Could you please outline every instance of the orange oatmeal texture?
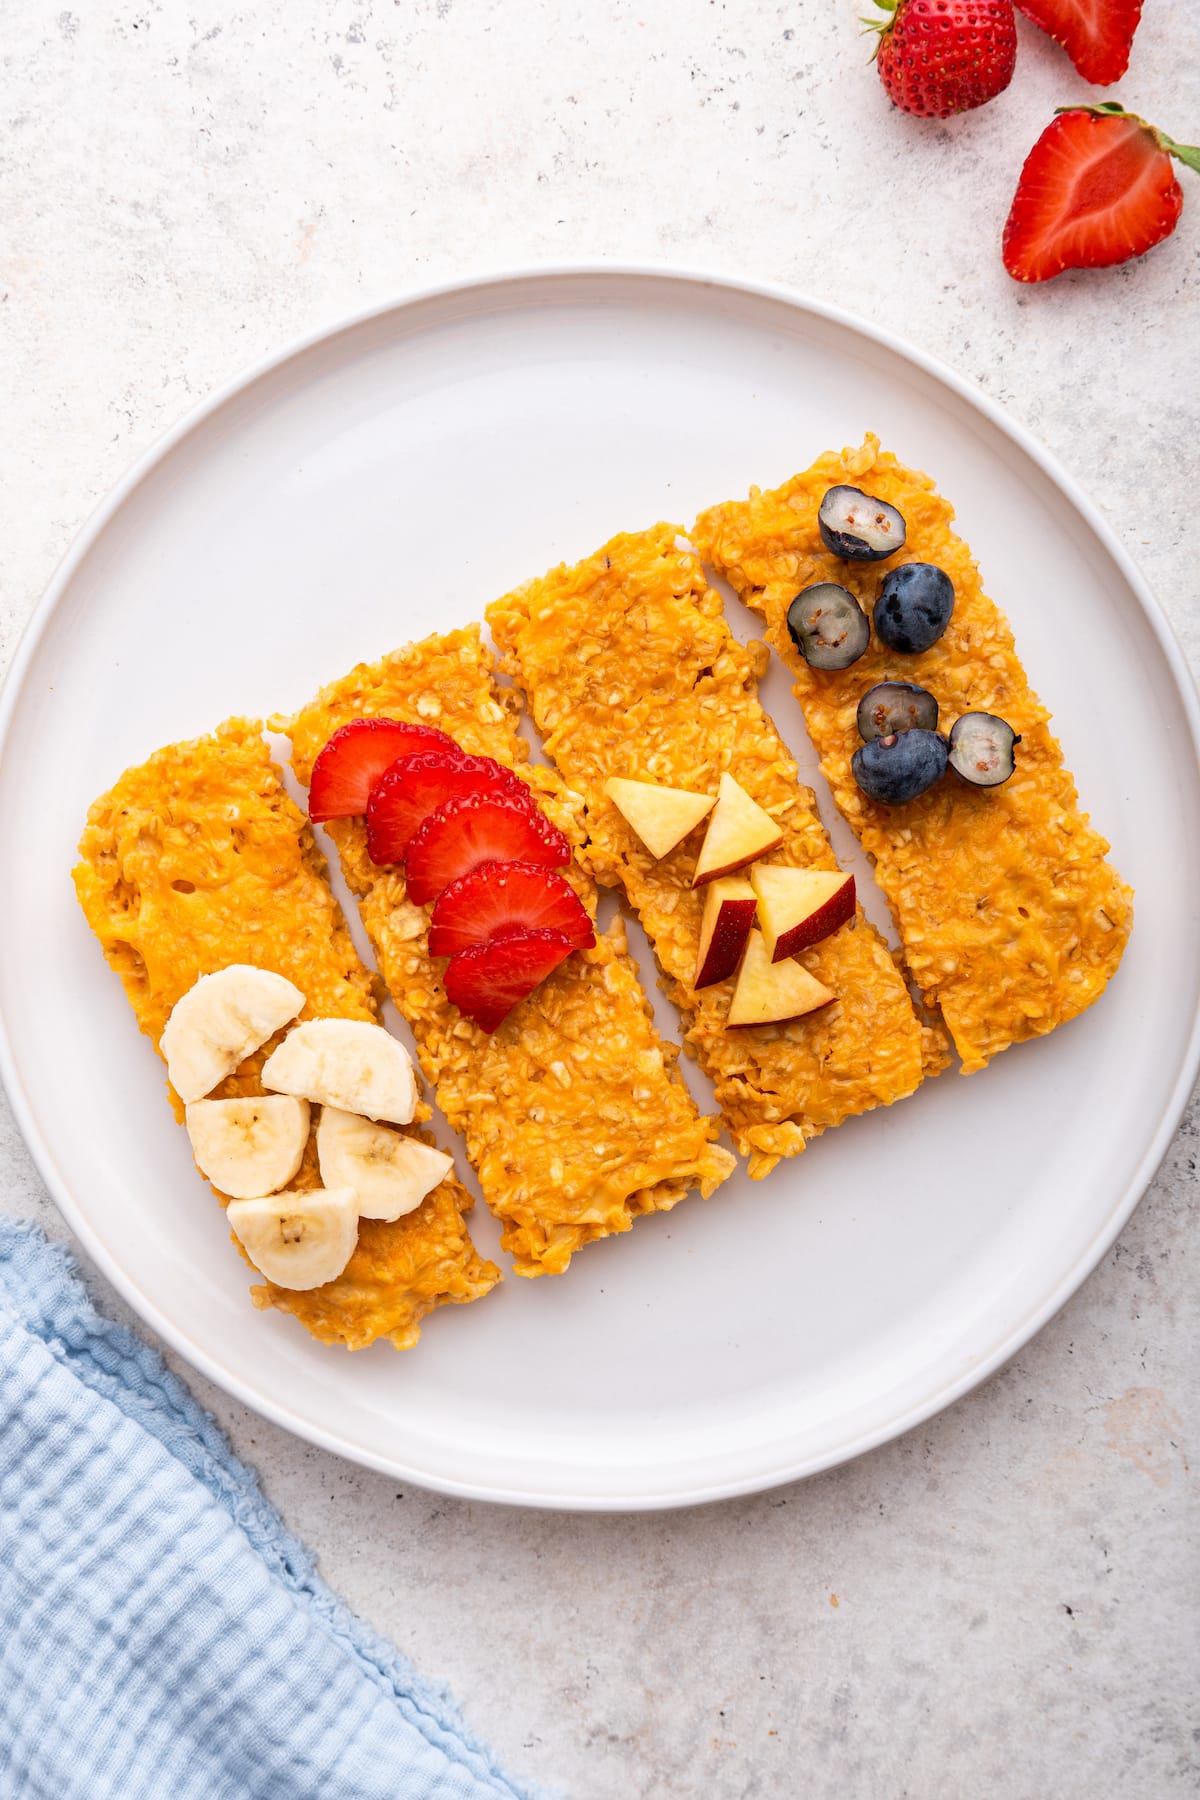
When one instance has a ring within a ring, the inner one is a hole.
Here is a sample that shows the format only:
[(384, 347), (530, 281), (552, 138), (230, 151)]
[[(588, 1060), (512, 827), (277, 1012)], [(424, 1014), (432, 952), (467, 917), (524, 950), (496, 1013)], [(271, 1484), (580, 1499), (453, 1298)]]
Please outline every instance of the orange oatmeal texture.
[[(906, 469), (870, 435), (861, 448), (823, 455), (809, 470), (769, 493), (753, 488), (748, 500), (717, 506), (702, 514), (690, 535), (700, 553), (766, 621), (768, 638), (787, 665), (834, 798), (867, 850), (898, 927), (908, 968), (929, 1006), (941, 1010), (967, 1074), (1010, 1045), (1049, 1032), (1096, 1001), (1118, 966), (1132, 923), (1132, 893), (1105, 859), (1108, 847), (1081, 810), (1046, 710), (1029, 686), (1005, 618), (984, 592), (970, 549), (951, 529), (953, 509), (923, 473)], [(823, 494), (840, 482), (856, 486), (898, 508), (907, 522), (907, 542), (886, 568), (914, 560), (937, 564), (955, 583), (955, 610), (943, 638), (920, 655), (899, 657), (875, 641), (860, 660), (842, 672), (812, 670), (791, 643), (785, 613), (798, 590), (827, 579), (849, 588), (869, 613), (882, 577), (883, 567), (840, 561), (823, 548), (816, 518)], [(901, 676), (929, 689), (939, 702), (943, 731), (967, 710), (997, 713), (1021, 735), (1014, 776), (1000, 788), (976, 790), (951, 775), (906, 806), (890, 808), (871, 801), (859, 789), (851, 771), (858, 699), (877, 680)]]
[(727, 770), (783, 829), (784, 842), (766, 861), (832, 870), (838, 866), (810, 790), (799, 785), (796, 766), (756, 695), (766, 653), (761, 645), (744, 647), (734, 639), (695, 555), (676, 546), (677, 527), (661, 524), (643, 533), (618, 536), (592, 557), (524, 585), (489, 608), (488, 619), (508, 669), (523, 688), (548, 753), (584, 802), (588, 840), (584, 858), (599, 882), (622, 887), (654, 946), (667, 992), (684, 1014), (687, 1046), (710, 1077), (735, 1142), (756, 1177), (803, 1149), (807, 1139), (857, 1113), (905, 1097), (943, 1060), (939, 1038), (921, 1027), (888, 947), (861, 913), (799, 960), (838, 996), (836, 1004), (786, 1023), (735, 1030), (725, 1026), (733, 981), (693, 988), (704, 894), (690, 886), (704, 824), (660, 861), (652, 856), (605, 793), (604, 781), (618, 775), (711, 794)]
[[(172, 1007), (200, 976), (241, 961), (278, 972), (307, 995), (301, 1018), (336, 1017), (378, 1022), (377, 985), (356, 954), (307, 822), (287, 796), (257, 724), (233, 719), (210, 736), (166, 748), (123, 776), (90, 810), (74, 878), (78, 898), (111, 966), (119, 973), (141, 1029), (157, 1046)], [(421, 1318), (441, 1304), (479, 1299), (500, 1279), (496, 1267), (477, 1256), (463, 1223), (472, 1198), (451, 1174), (410, 1213), (393, 1222), (360, 1219), (357, 1246), (343, 1274), (318, 1289), (297, 1292), (266, 1283), (250, 1290), (256, 1305), (291, 1312), (316, 1338), (357, 1350), (382, 1337), (401, 1350), (417, 1343)], [(263, 1094), (259, 1072), (282, 1032), (242, 1064), (215, 1092), (219, 1099)], [(314, 1121), (303, 1163), (291, 1186), (319, 1187)], [(168, 1088), (179, 1119), (184, 1107)], [(432, 1142), (415, 1124), (407, 1131)]]
[[(456, 1010), (442, 989), (443, 962), (427, 952), (429, 911), (407, 899), (402, 868), (378, 868), (368, 857), (364, 822), (358, 818), (330, 821), (329, 829), (394, 1001), (413, 1029), (422, 1066), (450, 1123), (462, 1133), (486, 1202), (504, 1226), (502, 1241), (518, 1273), (530, 1276), (564, 1271), (574, 1251), (594, 1239), (629, 1229), (638, 1214), (672, 1208), (693, 1187), (708, 1196), (735, 1166), (731, 1154), (716, 1144), (717, 1121), (699, 1115), (674, 1065), (678, 1052), (658, 1036), (619, 922), (589, 950), (570, 955), (490, 1036)], [(488, 755), (516, 770), (577, 850), (582, 844), (581, 804), (550, 769), (527, 764), (528, 748), (515, 729), (520, 697), (492, 681), (493, 663), (476, 626), (411, 645), (332, 684), (288, 722), (297, 776), (307, 783), (316, 756), (335, 729), (360, 716), (382, 716), (428, 723), (447, 731), (467, 752)], [(574, 862), (566, 875), (593, 917), (596, 891), (587, 874)]]

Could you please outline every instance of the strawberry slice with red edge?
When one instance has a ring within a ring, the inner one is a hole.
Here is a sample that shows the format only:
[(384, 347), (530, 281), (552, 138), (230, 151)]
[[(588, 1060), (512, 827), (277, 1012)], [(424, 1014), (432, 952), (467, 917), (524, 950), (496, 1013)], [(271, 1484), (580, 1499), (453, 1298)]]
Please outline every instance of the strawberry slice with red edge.
[(423, 821), (452, 796), (476, 792), (508, 792), (528, 797), (528, 790), (511, 771), (490, 757), (470, 755), (457, 749), (402, 756), (387, 769), (372, 788), (366, 811), (368, 854), (377, 866), (404, 862), (410, 840)]
[(1177, 144), (1114, 102), (1061, 109), (1027, 156), (1003, 233), (1002, 256), (1009, 275), (1029, 283), (1050, 279), (1070, 268), (1097, 268), (1122, 263), (1152, 248), (1172, 233), (1182, 210), (1183, 194), (1174, 172), (1173, 157), (1200, 172), (1200, 150)]
[(554, 929), (566, 935), (573, 949), (588, 948), (595, 944), (593, 924), (570, 882), (556, 871), (529, 861), (484, 863), (450, 883), (438, 896), (432, 914), (428, 948), (433, 956), (451, 956), (515, 929)]
[(315, 823), (365, 813), (371, 789), (387, 768), (400, 757), (420, 751), (457, 750), (454, 740), (438, 728), (381, 717), (366, 717), (353, 719), (332, 734), (314, 761), (309, 784), (309, 816)]
[(565, 932), (544, 928), (517, 930), (462, 950), (451, 958), (445, 970), (444, 983), (447, 996), (459, 1011), (491, 1035), (519, 1003), (527, 998), (571, 952), (573, 947)]
[(421, 905), (433, 900), (452, 883), (483, 863), (524, 861), (555, 869), (569, 865), (571, 853), (567, 839), (526, 796), (494, 792), (465, 794), (448, 800), (428, 817), (409, 842), (406, 860), (406, 883), (409, 897)]
[(1015, 0), (1016, 8), (1066, 50), (1079, 74), (1093, 85), (1109, 85), (1120, 79), (1127, 70), (1133, 39), (1141, 18), (1144, 0)]

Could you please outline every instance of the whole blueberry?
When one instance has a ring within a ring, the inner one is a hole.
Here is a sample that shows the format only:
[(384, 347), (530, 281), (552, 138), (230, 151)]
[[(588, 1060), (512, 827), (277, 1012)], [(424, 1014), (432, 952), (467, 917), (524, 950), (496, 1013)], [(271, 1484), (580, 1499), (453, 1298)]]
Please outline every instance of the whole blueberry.
[(940, 733), (919, 728), (872, 739), (855, 752), (851, 766), (856, 782), (867, 797), (879, 803), (891, 806), (906, 804), (934, 785), (946, 772), (948, 757), (947, 741)]
[(874, 626), (877, 637), (888, 648), (904, 654), (918, 654), (930, 648), (945, 632), (953, 612), (955, 593), (950, 577), (936, 565), (914, 562), (892, 569), (884, 579), (874, 611)]

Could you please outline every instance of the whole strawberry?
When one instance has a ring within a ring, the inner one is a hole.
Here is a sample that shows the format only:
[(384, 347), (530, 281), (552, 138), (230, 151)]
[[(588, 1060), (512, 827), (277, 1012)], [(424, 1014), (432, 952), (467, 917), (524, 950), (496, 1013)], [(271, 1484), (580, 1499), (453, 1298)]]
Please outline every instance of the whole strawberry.
[(875, 0), (882, 10), (894, 16), (872, 27), (880, 32), (876, 63), (885, 90), (896, 106), (915, 116), (942, 118), (982, 105), (1007, 88), (1014, 72), (1017, 42), (1012, 0)]
[(1053, 278), (1068, 268), (1097, 268), (1122, 263), (1146, 252), (1174, 232), (1183, 207), (1183, 193), (1175, 174), (1173, 158), (1200, 172), (1200, 149), (1177, 144), (1114, 102), (1062, 109), (1039, 138), (1025, 161), (1003, 234), (1002, 255), (1007, 272), (1019, 281), (1038, 282)]

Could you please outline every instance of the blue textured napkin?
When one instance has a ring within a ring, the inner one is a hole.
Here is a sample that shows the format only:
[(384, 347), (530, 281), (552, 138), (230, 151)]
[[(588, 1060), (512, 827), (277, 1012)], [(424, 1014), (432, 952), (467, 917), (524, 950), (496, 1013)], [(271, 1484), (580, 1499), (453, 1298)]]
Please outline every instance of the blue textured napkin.
[(446, 1695), (420, 1679), (396, 1650), (359, 1622), (317, 1577), (311, 1556), (286, 1530), (216, 1426), (152, 1349), (129, 1331), (96, 1314), (66, 1252), (29, 1226), (0, 1221), (0, 1796), (12, 1800), (384, 1800), (535, 1800), (537, 1790), (512, 1780), (468, 1732)]

